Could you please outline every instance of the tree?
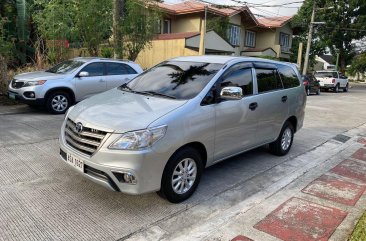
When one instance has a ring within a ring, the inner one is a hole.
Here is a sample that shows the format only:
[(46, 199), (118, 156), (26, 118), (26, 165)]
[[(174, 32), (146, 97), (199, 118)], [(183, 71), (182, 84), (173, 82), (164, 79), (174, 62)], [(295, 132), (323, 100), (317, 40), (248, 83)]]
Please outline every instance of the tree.
[(228, 41), (228, 36), (229, 22), (229, 18), (225, 17), (222, 17), (215, 15), (211, 16), (208, 16), (207, 18), (207, 22), (206, 29), (215, 31), (217, 34), (227, 41)]
[(348, 70), (349, 73), (353, 75), (357, 75), (359, 73), (363, 74), (366, 73), (366, 52), (363, 53), (359, 55), (354, 58), (349, 69)]
[[(352, 41), (361, 39), (366, 35), (366, 31), (356, 31), (359, 30), (366, 30), (366, 5), (366, 1), (352, 0), (316, 0), (316, 5), (318, 9), (316, 12), (316, 22), (325, 22), (325, 25), (317, 25), (314, 32), (312, 49), (317, 50), (311, 55), (312, 59), (317, 54), (324, 52), (328, 48), (334, 57), (338, 53), (340, 56), (340, 64), (343, 71), (354, 55), (353, 46)], [(299, 34), (300, 38), (305, 39), (310, 21), (313, 2), (315, 0), (306, 0), (293, 20), (292, 25), (299, 30)]]
[(91, 56), (98, 56), (99, 45), (110, 36), (112, 23), (112, 1), (110, 0), (103, 1), (95, 0), (82, 0), (78, 1), (72, 0), (36, 0), (34, 15), (34, 19), (43, 38), (47, 40), (58, 40), (81, 41), (86, 47)]
[(129, 59), (134, 61), (142, 50), (150, 45), (153, 38), (156, 34), (157, 27), (159, 23), (160, 19), (160, 14), (155, 5), (157, 1), (147, 1), (129, 0), (125, 2), (125, 10), (124, 17), (121, 22), (121, 30), (123, 38), (124, 43), (123, 47), (125, 52), (125, 56)]
[(12, 44), (6, 37), (4, 27), (6, 21), (0, 14), (0, 92), (1, 92), (7, 88), (7, 62), (9, 59), (11, 55)]

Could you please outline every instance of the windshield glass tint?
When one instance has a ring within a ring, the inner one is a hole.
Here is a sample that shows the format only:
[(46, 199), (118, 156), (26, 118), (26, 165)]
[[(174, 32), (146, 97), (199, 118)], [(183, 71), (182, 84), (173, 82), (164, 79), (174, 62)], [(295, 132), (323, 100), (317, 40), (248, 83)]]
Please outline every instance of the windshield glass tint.
[(46, 72), (48, 72), (60, 74), (69, 73), (73, 71), (79, 67), (84, 64), (84, 62), (72, 60), (67, 60), (69, 61), (65, 61), (47, 70)]
[(321, 77), (326, 78), (324, 77), (333, 78), (337, 78), (337, 73), (335, 72), (317, 72), (316, 74), (315, 72), (315, 77)]
[(190, 99), (196, 96), (209, 82), (218, 71), (222, 68), (222, 64), (205, 63), (195, 62), (170, 61), (164, 62), (154, 67), (140, 75), (127, 84), (131, 91), (142, 92), (154, 92), (158, 94), (174, 97), (176, 99)]

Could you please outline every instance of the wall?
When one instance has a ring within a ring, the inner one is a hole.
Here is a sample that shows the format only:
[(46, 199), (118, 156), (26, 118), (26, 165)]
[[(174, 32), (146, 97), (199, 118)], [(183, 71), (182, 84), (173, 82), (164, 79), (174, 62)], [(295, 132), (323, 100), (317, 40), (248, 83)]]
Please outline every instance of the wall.
[(256, 44), (255, 48), (262, 49), (264, 49), (270, 47), (274, 49), (277, 52), (274, 46), (275, 45), (276, 35), (276, 30), (268, 29), (264, 30), (257, 31), (256, 36)]
[(198, 52), (187, 48), (185, 48), (185, 39), (175, 39), (171, 40), (153, 40), (151, 46), (146, 48), (140, 52), (135, 62), (141, 65), (142, 68), (145, 69), (149, 68), (167, 59), (168, 59), (180, 56), (198, 55)]
[[(177, 16), (173, 16), (169, 19), (171, 19), (171, 31), (172, 33), (189, 32), (195, 32), (200, 31), (200, 26), (201, 18), (199, 14), (188, 14), (190, 15)], [(165, 17), (168, 18), (170, 17)]]

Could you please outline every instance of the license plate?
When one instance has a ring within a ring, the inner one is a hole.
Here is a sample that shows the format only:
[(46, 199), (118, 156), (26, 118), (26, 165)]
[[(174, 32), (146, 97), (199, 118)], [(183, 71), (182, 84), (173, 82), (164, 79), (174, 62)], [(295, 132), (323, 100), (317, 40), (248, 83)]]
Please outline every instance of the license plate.
[(68, 153), (67, 154), (66, 162), (75, 168), (79, 171), (84, 172), (84, 164), (83, 160), (80, 159)]
[(8, 95), (10, 99), (15, 100), (16, 98), (15, 94), (11, 93), (8, 94), (10, 95)]

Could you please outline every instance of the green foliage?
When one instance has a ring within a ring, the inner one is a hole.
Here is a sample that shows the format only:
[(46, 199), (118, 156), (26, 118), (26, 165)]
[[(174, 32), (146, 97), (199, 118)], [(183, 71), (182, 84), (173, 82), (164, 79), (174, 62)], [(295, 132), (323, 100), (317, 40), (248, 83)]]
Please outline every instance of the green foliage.
[(2, 61), (4, 59), (8, 59), (11, 55), (12, 44), (7, 38), (5, 34), (4, 23), (5, 25), (6, 21), (5, 19), (0, 16), (0, 56), (2, 57)]
[[(314, 29), (311, 59), (313, 59), (316, 54), (322, 54), (328, 47), (334, 57), (338, 52), (340, 55), (340, 61), (341, 69), (344, 70), (346, 66), (353, 58), (354, 54), (352, 41), (361, 39), (366, 35), (366, 31), (357, 31), (357, 29), (366, 30), (366, 1), (352, 0), (317, 0), (316, 5), (317, 9), (315, 17), (315, 22), (325, 22), (325, 25), (316, 25)], [(292, 26), (296, 28), (299, 32), (299, 37), (304, 41), (307, 34), (314, 0), (306, 0), (295, 17), (292, 22)], [(294, 49), (297, 47), (295, 44)]]
[(82, 0), (78, 1), (72, 0), (55, 0), (51, 1), (47, 0), (35, 0), (34, 8), (35, 9), (33, 17), (41, 34), (41, 36), (47, 40), (59, 40), (80, 41), (84, 43), (88, 50), (90, 55), (94, 56), (98, 55), (99, 45), (111, 35), (112, 14), (112, 1), (110, 0), (103, 1), (95, 0)]
[(100, 55), (105, 58), (112, 58), (113, 56), (113, 48), (104, 46), (102, 47), (101, 47), (100, 51)]
[(150, 8), (147, 8), (143, 5), (147, 3), (134, 0), (126, 0), (125, 3), (125, 12), (124, 17), (120, 24), (124, 42), (123, 47), (127, 58), (134, 61), (137, 57), (140, 51), (146, 47), (150, 45), (156, 31), (156, 25), (160, 19), (160, 12), (152, 5), (157, 1), (150, 1)]
[(229, 18), (225, 17), (220, 17), (213, 15), (214, 16), (209, 16), (207, 19), (206, 29), (209, 30), (213, 30), (220, 36), (227, 41), (228, 41), (228, 36), (229, 22)]
[(366, 240), (366, 212), (365, 212), (358, 222), (355, 228), (352, 233), (351, 238), (350, 236), (349, 241), (361, 241)]
[(355, 75), (358, 73), (366, 73), (366, 53), (363, 53), (358, 56), (354, 58), (348, 71), (350, 74)]

